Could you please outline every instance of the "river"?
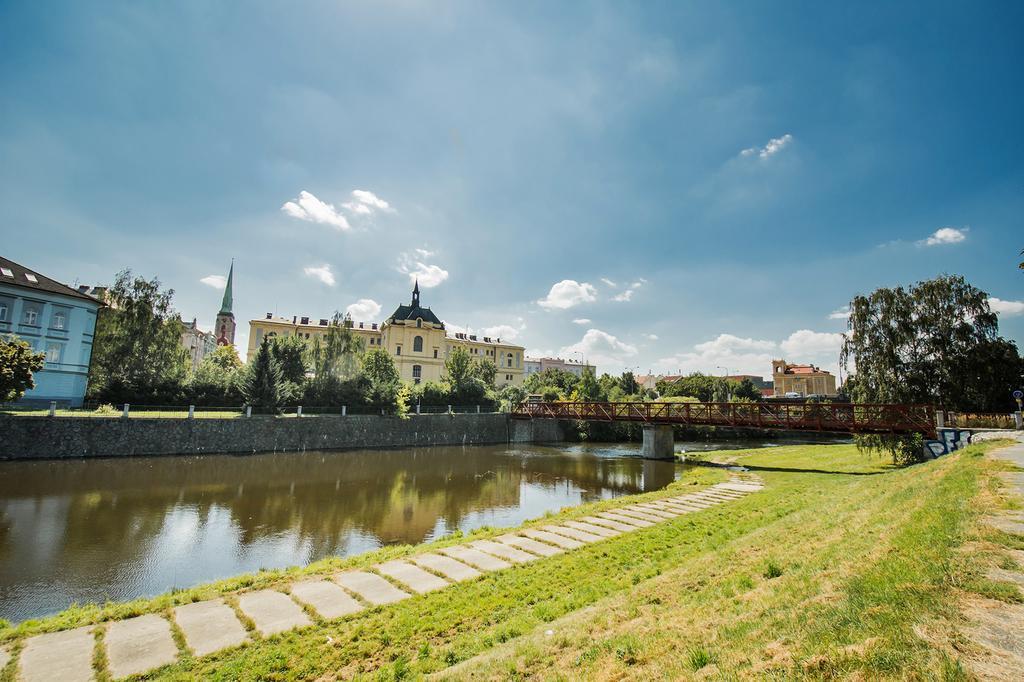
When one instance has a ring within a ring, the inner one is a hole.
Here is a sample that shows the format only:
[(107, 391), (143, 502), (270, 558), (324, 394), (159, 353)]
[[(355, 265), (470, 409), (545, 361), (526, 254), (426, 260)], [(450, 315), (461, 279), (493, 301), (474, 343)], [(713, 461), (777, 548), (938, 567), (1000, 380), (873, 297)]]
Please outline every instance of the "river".
[[(236, 456), (225, 455), (0, 462), (0, 617), (14, 622), (55, 613), (74, 603), (131, 600), (253, 571), (305, 564), (332, 555), (348, 556), (395, 543), (413, 544), (484, 526), (511, 526), (567, 506), (666, 487), (682, 472), (684, 464), (639, 459), (637, 444), (574, 444), (557, 446), (521, 445), (294, 453)], [(735, 448), (739, 443), (676, 443), (685, 450)]]

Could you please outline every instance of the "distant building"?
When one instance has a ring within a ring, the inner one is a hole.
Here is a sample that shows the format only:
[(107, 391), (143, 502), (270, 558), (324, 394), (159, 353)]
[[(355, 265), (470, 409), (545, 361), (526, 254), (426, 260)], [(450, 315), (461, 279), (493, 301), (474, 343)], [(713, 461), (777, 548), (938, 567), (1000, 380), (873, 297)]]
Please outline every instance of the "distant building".
[(559, 358), (543, 357), (545, 358), (526, 358), (526, 376), (552, 368), (557, 369), (571, 373), (577, 376), (582, 376), (584, 370), (589, 367), (596, 375), (596, 367), (584, 362)]
[(741, 374), (739, 375), (729, 375), (725, 377), (728, 380), (737, 382), (741, 382), (745, 380), (750, 380), (754, 387), (760, 390), (771, 388), (773, 382), (765, 380), (763, 376), (746, 374)]
[(233, 284), (233, 260), (230, 266), (224, 293), (220, 310), (216, 318), (214, 330), (217, 345), (234, 345), (236, 324), (232, 311), (233, 303), (233, 296), (232, 292)]
[(33, 376), (35, 387), (25, 393), (20, 402), (32, 404), (46, 404), (53, 400), (64, 405), (81, 406), (86, 392), (97, 313), (103, 303), (87, 293), (88, 287), (74, 289), (0, 256), (0, 335), (8, 338), (15, 337), (30, 344), (36, 351), (45, 353), (44, 368)]
[(214, 351), (218, 347), (217, 339), (213, 333), (206, 332), (198, 328), (195, 317), (191, 322), (184, 322), (181, 340), (182, 345), (188, 354), (191, 369), (195, 371), (206, 356)]
[[(510, 384), (521, 386), (524, 378), (524, 348), (495, 338), (459, 332), (449, 336), (444, 324), (430, 308), (421, 306), (418, 282), (412, 293), (410, 305), (399, 305), (391, 315), (381, 323), (348, 321), (349, 328), (364, 341), (367, 349), (382, 348), (388, 351), (393, 357), (401, 379), (415, 383), (430, 381), (440, 381), (444, 373), (444, 361), (456, 347), (465, 348), (472, 358), (482, 358), (492, 361), (496, 367), (495, 383), (498, 388)], [(264, 337), (296, 335), (307, 340), (325, 337), (330, 324), (330, 320), (295, 316), (290, 319), (277, 317), (268, 312), (265, 318), (250, 320), (248, 357), (253, 358)]]
[(789, 395), (804, 397), (813, 395), (822, 396), (834, 396), (838, 394), (836, 387), (836, 377), (829, 372), (813, 365), (791, 364), (782, 359), (773, 361), (773, 391), (775, 397), (785, 397)]

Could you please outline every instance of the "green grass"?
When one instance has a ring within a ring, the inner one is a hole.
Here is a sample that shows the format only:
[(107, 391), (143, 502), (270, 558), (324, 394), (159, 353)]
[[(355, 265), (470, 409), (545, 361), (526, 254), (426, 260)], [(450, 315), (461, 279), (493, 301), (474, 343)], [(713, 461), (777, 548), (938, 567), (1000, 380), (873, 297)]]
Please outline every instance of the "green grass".
[[(254, 643), (200, 661), (190, 657), (151, 675), (152, 679), (290, 680), (305, 679), (412, 679), (435, 672), (450, 678), (687, 678), (699, 673), (723, 677), (830, 677), (960, 679), (966, 676), (953, 640), (960, 594), (1001, 591), (978, 580), (984, 573), (977, 556), (959, 550), (966, 541), (980, 538), (975, 519), (992, 501), (978, 492), (988, 488), (995, 466), (980, 455), (985, 445), (918, 466), (897, 470), (850, 447), (814, 445), (732, 452), (766, 482), (766, 489), (745, 498), (547, 559), (521, 565), (446, 589)], [(321, 562), (301, 570), (263, 572), (131, 604), (76, 608), (56, 617), (10, 628), (2, 638), (19, 641), (25, 634), (165, 609), (174, 604), (251, 588), (281, 585), (298, 574), (324, 573), (408, 554), (423, 548), (394, 547), (359, 557)], [(659, 498), (723, 479), (725, 471), (698, 466), (666, 491), (637, 497)], [(553, 518), (568, 518), (623, 504), (633, 499), (606, 501), (563, 512)], [(985, 543), (998, 543), (1000, 536), (986, 532)], [(461, 543), (465, 538), (449, 538), (437, 544)], [(502, 532), (487, 528), (479, 538)]]

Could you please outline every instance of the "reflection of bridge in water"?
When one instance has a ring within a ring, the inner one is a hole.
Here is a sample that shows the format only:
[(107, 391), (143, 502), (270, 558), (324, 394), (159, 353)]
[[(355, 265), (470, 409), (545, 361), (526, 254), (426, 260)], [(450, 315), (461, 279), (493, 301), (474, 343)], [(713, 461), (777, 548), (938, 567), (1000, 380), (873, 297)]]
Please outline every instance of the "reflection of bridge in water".
[(875, 404), (859, 403), (780, 403), (765, 402), (704, 403), (638, 402), (559, 402), (522, 403), (512, 412), (512, 418), (542, 418), (613, 422), (638, 422), (644, 424), (644, 456), (671, 457), (673, 453), (672, 425), (712, 426), (858, 434), (921, 434), (927, 438), (936, 438), (935, 408), (928, 405)]

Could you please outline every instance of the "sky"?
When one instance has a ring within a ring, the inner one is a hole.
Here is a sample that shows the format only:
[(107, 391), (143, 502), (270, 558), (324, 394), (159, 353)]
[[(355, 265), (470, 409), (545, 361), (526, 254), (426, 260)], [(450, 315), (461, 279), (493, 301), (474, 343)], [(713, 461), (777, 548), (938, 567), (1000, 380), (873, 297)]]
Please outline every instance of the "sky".
[(961, 274), (992, 297), (1003, 336), (1024, 343), (1024, 273), (1017, 269), (1024, 242), (1024, 95), (1024, 5), (1017, 3), (399, 2), (0, 2), (0, 241), (5, 256), (61, 281), (102, 285), (125, 267), (175, 289), (175, 310), (211, 329), (232, 258), (238, 345), (244, 354), (249, 320), (271, 314), (320, 318), (349, 310), (356, 320), (381, 321), (409, 297), (418, 277), (423, 301), (452, 329), (503, 337), (539, 354), (592, 361), (600, 371), (746, 373), (770, 376), (772, 357), (818, 364), (836, 373), (846, 305), (854, 295), (945, 274)]

